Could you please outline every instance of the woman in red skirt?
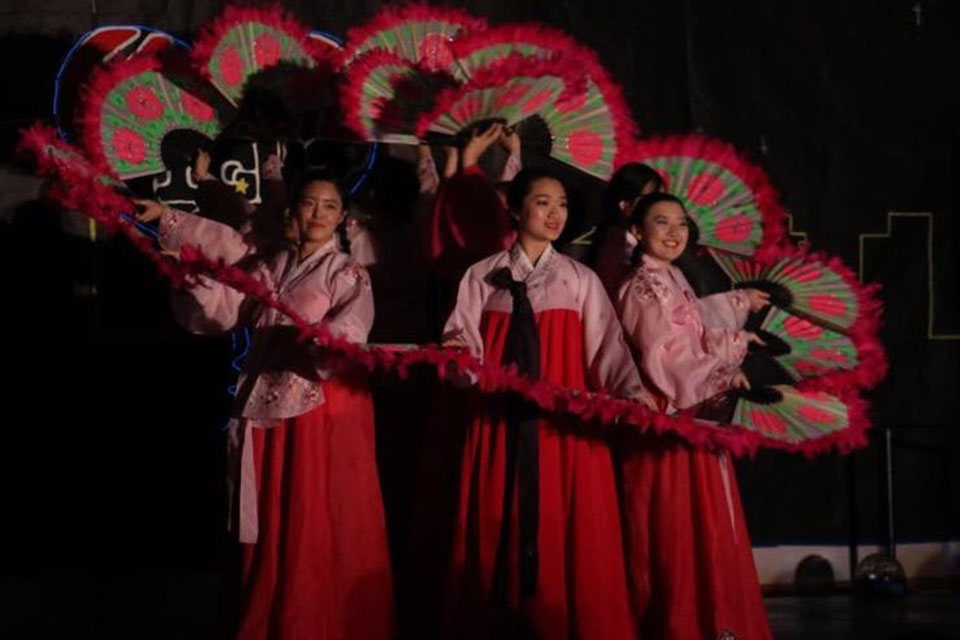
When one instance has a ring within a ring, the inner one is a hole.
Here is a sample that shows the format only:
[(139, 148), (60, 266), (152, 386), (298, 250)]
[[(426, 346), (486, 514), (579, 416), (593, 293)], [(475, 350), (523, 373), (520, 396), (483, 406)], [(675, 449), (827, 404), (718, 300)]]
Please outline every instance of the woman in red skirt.
[[(771, 637), (758, 583), (733, 466), (726, 454), (696, 449), (676, 438), (637, 435), (624, 445), (621, 464), (628, 563), (634, 605), (642, 640), (765, 640)], [(689, 220), (681, 202), (671, 194), (655, 193), (643, 197), (635, 206), (631, 219), (631, 232), (639, 239), (642, 252), (632, 273), (620, 288), (618, 299), (621, 317), (629, 339), (638, 352), (641, 372), (659, 393), (667, 411), (686, 408), (731, 388), (750, 386), (740, 369), (749, 342), (758, 340), (755, 335), (742, 330), (749, 311), (762, 309), (769, 297), (756, 289), (744, 289), (698, 299), (673, 261), (683, 254), (690, 236)]]
[[(628, 602), (614, 474), (607, 440), (571, 419), (543, 416), (518, 396), (499, 396), (473, 394), (462, 460), (459, 503), (445, 607), (447, 637), (534, 637), (546, 639), (623, 639), (635, 637)], [(510, 186), (508, 201), (519, 230), (516, 244), (470, 267), (461, 281), (455, 308), (445, 326), (445, 344), (466, 347), (479, 358), (502, 365), (515, 364), (525, 375), (574, 389), (597, 390), (603, 388), (625, 397), (646, 398), (616, 315), (600, 281), (591, 270), (554, 250), (550, 244), (560, 236), (567, 219), (565, 188), (559, 179), (546, 172), (522, 171)]]
[[(260, 306), (235, 290), (201, 276), (199, 283), (174, 305), (181, 322), (196, 333), (229, 330), (240, 321), (253, 328), (253, 340), (238, 386), (235, 411), (228, 438), (228, 481), (231, 499), (231, 525), (238, 529), (242, 557), (239, 618), (233, 637), (245, 640), (387, 639), (393, 630), (392, 584), (383, 510), (375, 460), (373, 407), (364, 382), (357, 376), (325, 369), (320, 354), (296, 340), (297, 334), (289, 319), (272, 309)], [(301, 182), (294, 208), (300, 239), (298, 246), (252, 266), (251, 274), (311, 322), (325, 322), (333, 333), (355, 342), (364, 342), (373, 320), (373, 300), (367, 273), (338, 249), (337, 227), (344, 221), (346, 192), (329, 174), (310, 174)]]

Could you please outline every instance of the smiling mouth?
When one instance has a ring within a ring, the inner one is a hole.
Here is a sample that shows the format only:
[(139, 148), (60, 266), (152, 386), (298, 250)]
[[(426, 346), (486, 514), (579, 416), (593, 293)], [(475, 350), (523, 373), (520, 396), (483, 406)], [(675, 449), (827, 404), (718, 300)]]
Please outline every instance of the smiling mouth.
[(667, 240), (662, 243), (665, 247), (672, 249), (674, 249), (678, 248), (680, 243), (677, 241), (671, 240)]

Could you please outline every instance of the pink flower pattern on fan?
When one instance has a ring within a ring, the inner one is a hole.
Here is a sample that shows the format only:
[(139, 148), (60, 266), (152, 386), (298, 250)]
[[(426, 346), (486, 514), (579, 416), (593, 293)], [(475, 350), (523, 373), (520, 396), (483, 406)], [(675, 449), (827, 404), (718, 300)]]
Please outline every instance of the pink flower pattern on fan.
[(185, 112), (193, 118), (200, 121), (208, 121), (214, 118), (215, 113), (212, 107), (203, 101), (184, 90), (181, 97), (182, 108)]
[(267, 33), (257, 37), (254, 42), (254, 58), (258, 67), (262, 69), (275, 65), (280, 60), (282, 53), (282, 49), (280, 44), (275, 37)]
[(806, 283), (813, 282), (821, 278), (822, 274), (821, 270), (810, 264), (798, 263), (785, 266), (783, 270), (783, 275), (794, 279), (802, 283)]
[(473, 117), (482, 107), (482, 99), (476, 95), (469, 95), (455, 105), (450, 112), (450, 116), (455, 120), (462, 123), (470, 121)]
[(115, 133), (111, 141), (113, 150), (117, 157), (133, 166), (142, 163), (146, 156), (146, 144), (142, 137), (136, 132), (127, 128), (120, 128)]
[(527, 83), (518, 83), (509, 86), (499, 95), (495, 101), (495, 106), (498, 108), (502, 108), (510, 105), (516, 102), (526, 93), (530, 90), (531, 85)]
[(812, 357), (825, 362), (829, 362), (843, 365), (849, 363), (848, 356), (842, 352), (834, 349), (813, 349), (810, 354)]
[(244, 74), (244, 63), (235, 47), (231, 45), (224, 48), (218, 59), (220, 71), (225, 82), (229, 85), (234, 86), (238, 84), (242, 81)]
[(818, 363), (806, 360), (799, 360), (794, 363), (794, 367), (798, 372), (804, 376), (811, 376), (819, 374), (825, 371), (824, 367)]
[(569, 137), (567, 143), (567, 150), (577, 163), (583, 166), (591, 166), (597, 163), (601, 159), (603, 151), (603, 141), (600, 135), (587, 129), (581, 129), (573, 132)]
[(795, 338), (810, 340), (819, 338), (823, 332), (822, 328), (804, 319), (794, 316), (790, 316), (784, 320), (783, 325), (788, 335)]
[(583, 91), (579, 91), (563, 98), (555, 103), (555, 107), (557, 111), (564, 114), (573, 112), (583, 108), (587, 100), (587, 92)]
[(760, 430), (767, 433), (787, 434), (787, 424), (784, 419), (779, 416), (760, 410), (753, 410), (748, 413), (748, 420), (758, 426)]
[(807, 405), (799, 408), (798, 412), (801, 417), (811, 422), (821, 424), (833, 424), (837, 421), (837, 416), (818, 407)]
[(816, 312), (831, 316), (839, 316), (846, 312), (847, 308), (845, 302), (836, 296), (831, 294), (817, 294), (809, 297), (809, 307)]
[(725, 189), (725, 184), (718, 176), (703, 173), (694, 177), (689, 184), (687, 192), (687, 197), (694, 203), (703, 206), (711, 205), (717, 201), (723, 193)]
[(537, 111), (545, 104), (549, 101), (555, 90), (548, 88), (543, 89), (526, 100), (521, 107), (521, 111), (524, 115), (528, 115)]
[(126, 100), (127, 106), (133, 114), (140, 118), (147, 120), (154, 120), (162, 116), (165, 108), (152, 89), (144, 86), (136, 86), (127, 93)]
[(443, 34), (437, 33), (432, 33), (425, 36), (418, 46), (418, 54), (420, 59), (428, 70), (433, 71), (437, 71), (450, 69), (454, 63), (454, 57), (449, 47), (447, 39)]
[(735, 215), (719, 221), (715, 228), (715, 236), (722, 241), (733, 243), (741, 242), (749, 238), (753, 229), (753, 222), (747, 215)]

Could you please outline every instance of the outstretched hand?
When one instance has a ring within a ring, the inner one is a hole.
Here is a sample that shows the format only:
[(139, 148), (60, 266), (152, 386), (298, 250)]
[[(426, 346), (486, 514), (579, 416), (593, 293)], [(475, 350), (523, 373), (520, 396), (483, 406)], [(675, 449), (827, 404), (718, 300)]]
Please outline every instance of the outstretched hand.
[(650, 392), (646, 390), (642, 390), (637, 400), (652, 411), (659, 411), (660, 409), (657, 398)]
[(476, 165), (480, 157), (493, 143), (499, 139), (504, 126), (499, 123), (494, 123), (481, 132), (477, 129), (472, 130), (470, 139), (465, 145), (462, 156), (462, 168), (466, 169)]
[(770, 294), (755, 288), (742, 289), (747, 297), (751, 312), (755, 312), (759, 311), (770, 304)]
[(505, 150), (512, 155), (519, 155), (521, 151), (521, 144), (520, 137), (514, 128), (503, 128), (499, 137), (498, 136), (498, 141)]
[(133, 216), (138, 222), (147, 223), (158, 220), (166, 207), (157, 201), (146, 199), (135, 199), (134, 203), (142, 209)]
[(751, 387), (750, 383), (747, 377), (742, 371), (738, 371), (733, 377), (731, 381), (731, 388), (749, 391)]
[(209, 153), (203, 149), (198, 149), (192, 170), (194, 182), (197, 182), (211, 178), (209, 171), (209, 169), (211, 162), (211, 157)]

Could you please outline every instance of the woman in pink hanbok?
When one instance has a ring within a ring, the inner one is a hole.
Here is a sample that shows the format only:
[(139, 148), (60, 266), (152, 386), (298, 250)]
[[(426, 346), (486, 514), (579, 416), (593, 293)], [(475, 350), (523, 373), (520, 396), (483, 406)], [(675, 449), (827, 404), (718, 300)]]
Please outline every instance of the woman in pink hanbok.
[[(476, 393), (467, 402), (467, 431), (462, 453), (459, 500), (446, 597), (446, 638), (533, 637), (551, 640), (571, 638), (612, 640), (635, 637), (629, 609), (614, 472), (607, 440), (571, 419), (545, 415), (515, 396), (491, 397)], [(594, 272), (554, 250), (550, 243), (560, 236), (567, 219), (565, 186), (549, 173), (528, 170), (521, 172), (510, 186), (508, 201), (519, 228), (518, 238), (511, 248), (494, 254), (470, 267), (461, 281), (454, 310), (445, 325), (445, 344), (465, 347), (475, 356), (499, 365), (515, 364), (525, 375), (574, 389), (599, 390), (653, 402), (643, 389), (613, 307)]]
[[(693, 640), (716, 639), (764, 640), (771, 637), (759, 587), (733, 466), (725, 453), (697, 449), (675, 437), (636, 436), (624, 445), (620, 458), (628, 570), (631, 580), (633, 605), (643, 640)], [(635, 351), (644, 380), (660, 395), (662, 407), (669, 412), (684, 409), (731, 388), (750, 388), (740, 368), (750, 342), (760, 342), (756, 335), (741, 330), (749, 313), (767, 305), (768, 295), (754, 289), (743, 289), (698, 299), (680, 270), (671, 264), (684, 253), (691, 235), (690, 221), (680, 200), (666, 193), (654, 193), (639, 200), (631, 216), (631, 232), (638, 238), (640, 250), (634, 270), (619, 289), (618, 305), (625, 332)]]
[[(271, 308), (263, 307), (236, 290), (201, 276), (197, 285), (179, 296), (174, 311), (183, 325), (197, 333), (228, 331), (241, 321), (253, 328), (252, 346), (244, 362), (228, 437), (228, 482), (231, 511), (230, 525), (238, 530), (242, 557), (239, 619), (234, 637), (243, 639), (390, 638), (393, 631), (392, 585), (382, 502), (375, 461), (373, 405), (363, 380), (348, 372), (329, 370), (317, 350), (296, 341), (297, 333), (288, 317)], [(373, 300), (367, 272), (338, 249), (337, 229), (345, 215), (346, 191), (328, 175), (312, 174), (303, 179), (294, 208), (299, 234), (298, 246), (244, 267), (275, 295), (311, 322), (325, 323), (334, 334), (354, 342), (365, 342), (373, 320)]]

